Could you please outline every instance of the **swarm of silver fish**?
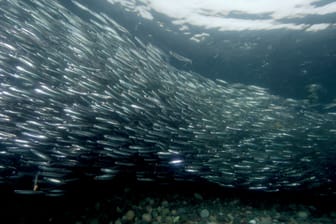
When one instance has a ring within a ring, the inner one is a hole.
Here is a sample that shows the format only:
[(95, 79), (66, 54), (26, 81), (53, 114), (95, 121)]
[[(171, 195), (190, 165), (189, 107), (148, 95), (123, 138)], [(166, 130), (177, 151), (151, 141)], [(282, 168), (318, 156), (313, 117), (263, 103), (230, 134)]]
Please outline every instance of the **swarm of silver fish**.
[[(177, 180), (196, 177), (228, 187), (275, 191), (285, 189), (312, 188), (335, 182), (336, 136), (336, 120), (334, 114), (321, 114), (310, 111), (299, 101), (277, 97), (258, 87), (232, 84), (220, 80), (212, 81), (195, 74), (177, 70), (168, 64), (162, 51), (150, 44), (145, 44), (104, 13), (94, 12), (79, 2), (71, 1), (77, 10), (71, 11), (56, 1), (36, 1), (2, 0), (0, 7), (0, 182), (12, 184), (14, 189), (31, 190), (31, 186), (19, 186), (20, 179), (27, 178), (39, 184), (41, 192), (59, 188), (79, 175), (99, 180), (109, 180), (119, 173), (133, 171), (138, 180), (155, 181), (169, 176)], [(76, 11), (86, 15), (83, 19)]]

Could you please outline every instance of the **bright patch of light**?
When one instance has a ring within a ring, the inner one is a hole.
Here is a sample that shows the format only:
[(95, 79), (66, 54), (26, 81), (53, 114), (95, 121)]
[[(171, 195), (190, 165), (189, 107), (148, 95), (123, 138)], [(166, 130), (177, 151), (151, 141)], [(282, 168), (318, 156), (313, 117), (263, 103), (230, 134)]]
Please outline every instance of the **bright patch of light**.
[[(303, 18), (312, 15), (324, 15), (336, 13), (336, 2), (334, 2), (320, 6), (313, 5), (317, 0), (255, 0), (206, 0), (168, 0), (106, 0), (113, 4), (117, 3), (122, 5), (128, 11), (132, 11), (145, 18), (150, 20), (154, 20), (153, 12), (169, 17), (173, 23), (179, 26), (181, 30), (188, 30), (188, 26), (195, 26), (207, 29), (217, 29), (221, 31), (263, 30), (286, 29), (295, 30), (316, 31), (326, 29), (335, 24), (311, 24), (284, 22), (287, 19)], [(202, 40), (194, 36), (191, 39), (197, 42)]]
[(321, 24), (315, 24), (306, 29), (306, 31), (316, 32), (317, 31), (323, 30), (329, 27), (330, 25), (331, 24), (323, 23)]

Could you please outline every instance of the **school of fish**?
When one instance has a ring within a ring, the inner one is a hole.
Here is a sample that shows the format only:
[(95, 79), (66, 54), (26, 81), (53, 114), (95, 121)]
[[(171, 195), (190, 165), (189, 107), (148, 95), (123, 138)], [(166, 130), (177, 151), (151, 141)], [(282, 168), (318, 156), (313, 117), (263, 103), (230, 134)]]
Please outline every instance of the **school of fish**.
[(75, 8), (71, 10), (58, 1), (18, 0), (2, 0), (0, 7), (0, 184), (10, 184), (17, 193), (35, 193), (31, 185), (20, 184), (23, 179), (39, 185), (39, 191), (49, 194), (60, 192), (63, 186), (82, 175), (98, 180), (109, 180), (124, 172), (133, 172), (139, 181), (156, 181), (167, 178), (178, 180), (197, 178), (216, 183), (225, 187), (267, 191), (280, 191), (284, 189), (308, 189), (327, 185), (333, 193), (336, 179), (335, 169), (336, 149), (336, 115), (332, 113), (320, 113), (312, 111), (301, 101), (281, 98), (270, 94), (264, 88), (239, 84), (233, 84), (220, 80), (210, 80), (197, 74), (176, 69), (167, 62), (165, 55), (160, 49), (133, 36), (113, 19), (104, 13), (92, 11), (78, 0), (70, 1)]

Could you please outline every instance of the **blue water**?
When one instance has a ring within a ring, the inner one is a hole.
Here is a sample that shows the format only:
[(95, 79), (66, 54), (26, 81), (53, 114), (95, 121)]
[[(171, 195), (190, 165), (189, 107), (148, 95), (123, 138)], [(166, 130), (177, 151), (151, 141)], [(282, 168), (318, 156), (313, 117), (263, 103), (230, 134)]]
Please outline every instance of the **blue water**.
[[(292, 29), (286, 28), (278, 29), (274, 28), (258, 30), (252, 27), (248, 30), (222, 30), (215, 28), (210, 28), (189, 24), (188, 34), (180, 30), (180, 26), (174, 23), (174, 18), (153, 10), (150, 11), (154, 19), (150, 20), (143, 17), (136, 12), (130, 11), (130, 7), (126, 7), (118, 1), (114, 5), (104, 1), (91, 2), (87, 0), (81, 2), (90, 8), (106, 13), (112, 17), (145, 43), (152, 43), (165, 51), (169, 57), (170, 63), (180, 69), (196, 72), (211, 79), (222, 79), (229, 82), (236, 83), (251, 84), (267, 88), (272, 93), (287, 98), (304, 99), (310, 101), (315, 109), (320, 109), (334, 100), (336, 96), (336, 80), (335, 76), (336, 70), (336, 30), (335, 26), (336, 14), (329, 5), (332, 1), (315, 1), (311, 7), (329, 7), (330, 13), (319, 12), (300, 16), (290, 15), (296, 18), (284, 17), (275, 22), (308, 27), (312, 25), (329, 24), (328, 28), (310, 32), (306, 28), (300, 29)], [(270, 15), (266, 13), (244, 14), (245, 7), (241, 7), (242, 12), (233, 12), (225, 17), (249, 20), (258, 19), (262, 21), (269, 19)], [(175, 52), (191, 60), (193, 63), (187, 63), (170, 56), (169, 51)], [(190, 40), (191, 35), (204, 33), (208, 35), (204, 40), (197, 42)], [(136, 1), (136, 6), (143, 5)]]

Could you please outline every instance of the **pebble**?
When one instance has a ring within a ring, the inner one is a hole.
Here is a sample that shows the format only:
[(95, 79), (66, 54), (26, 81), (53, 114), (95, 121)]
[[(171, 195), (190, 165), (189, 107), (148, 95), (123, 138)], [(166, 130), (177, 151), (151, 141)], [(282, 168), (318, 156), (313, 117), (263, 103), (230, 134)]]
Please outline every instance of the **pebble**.
[(227, 215), (227, 216), (231, 221), (234, 220), (234, 216), (230, 213), (228, 214)]
[(167, 216), (170, 212), (171, 211), (167, 208), (163, 208), (161, 212), (162, 217), (163, 216)]
[(153, 210), (152, 213), (151, 213), (153, 218), (155, 218), (159, 216), (159, 213), (155, 210)]
[(142, 220), (146, 222), (151, 222), (152, 218), (150, 214), (146, 213), (145, 212), (142, 216)]
[(272, 218), (269, 216), (262, 216), (264, 217), (260, 217), (260, 224), (272, 224)]
[(153, 209), (152, 208), (151, 206), (146, 206), (146, 211), (149, 213), (151, 213)]
[(173, 223), (173, 218), (171, 216), (167, 216), (165, 219), (165, 223), (169, 224)]
[(217, 220), (216, 216), (210, 215), (209, 218), (210, 222), (216, 223), (217, 221)]
[(126, 220), (128, 221), (132, 221), (133, 220), (135, 216), (135, 212), (133, 210), (129, 210), (129, 212), (128, 210), (125, 216)]
[(122, 224), (121, 220), (119, 219), (118, 219), (113, 223), (116, 224)]
[(162, 200), (162, 204), (161, 202), (162, 207), (168, 207), (169, 204), (168, 201), (164, 200), (163, 202)]
[(161, 223), (160, 222), (162, 221), (162, 217), (161, 216), (157, 216), (156, 218), (157, 222)]
[(249, 221), (249, 224), (257, 224), (257, 221), (253, 219)]
[(187, 213), (187, 212), (186, 208), (182, 207), (183, 208), (178, 208), (177, 213), (179, 214), (183, 214)]
[(299, 211), (297, 214), (298, 217), (302, 219), (306, 219), (308, 216), (308, 212), (304, 211)]
[(118, 205), (116, 208), (116, 212), (119, 213), (123, 212), (122, 211), (122, 210)]
[(155, 202), (153, 198), (148, 197), (147, 199), (146, 197), (146, 201), (147, 201), (149, 205), (153, 205)]
[(203, 209), (202, 211), (201, 209), (200, 216), (203, 218), (207, 218), (210, 214), (208, 210), (207, 209)]

